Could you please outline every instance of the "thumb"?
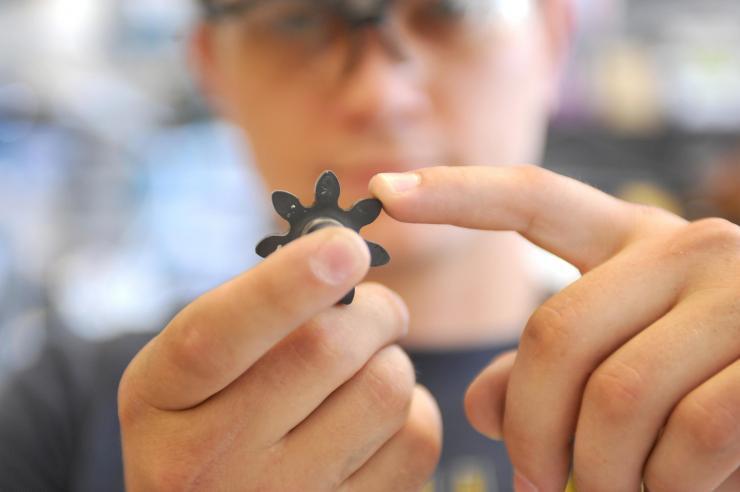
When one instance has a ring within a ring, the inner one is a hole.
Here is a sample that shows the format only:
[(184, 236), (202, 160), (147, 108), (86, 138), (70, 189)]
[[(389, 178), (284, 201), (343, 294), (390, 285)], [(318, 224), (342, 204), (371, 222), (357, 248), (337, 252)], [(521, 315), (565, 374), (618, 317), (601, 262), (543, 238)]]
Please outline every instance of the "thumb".
[(476, 377), (466, 392), (464, 404), (467, 417), (473, 427), (480, 433), (491, 439), (502, 440), (502, 434), (506, 394), (509, 378), (517, 355), (517, 351), (509, 351), (498, 357)]

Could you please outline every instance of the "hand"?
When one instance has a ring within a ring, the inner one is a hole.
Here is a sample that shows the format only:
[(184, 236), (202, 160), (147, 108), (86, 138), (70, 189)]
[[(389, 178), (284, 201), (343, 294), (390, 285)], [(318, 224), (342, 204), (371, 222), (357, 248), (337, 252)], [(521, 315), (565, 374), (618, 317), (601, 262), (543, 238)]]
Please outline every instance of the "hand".
[(576, 486), (581, 491), (638, 491), (643, 481), (650, 491), (708, 491), (726, 481), (740, 465), (740, 228), (719, 218), (690, 223), (664, 211), (625, 203), (587, 186), (536, 167), (459, 167), (427, 169), (404, 175), (395, 187), (391, 175), (377, 175), (369, 185), (390, 215), (401, 221), (450, 224), (477, 229), (512, 230), (577, 266), (584, 276), (537, 309), (523, 332), (518, 353), (505, 355), (485, 370), (472, 384), (466, 396), (466, 410), (473, 425), (486, 435), (505, 440), (522, 491), (527, 480), (541, 491), (563, 491), (572, 461)]
[(415, 375), (408, 357), (394, 342), (407, 332), (407, 309), (396, 295), (376, 284), (361, 285), (352, 306), (334, 306), (366, 274), (370, 261), (366, 245), (352, 230), (328, 227), (281, 248), (253, 270), (208, 293), (188, 306), (134, 358), (124, 375), (119, 388), (119, 417), (121, 422), (126, 483), (129, 491), (170, 490), (348, 491), (413, 490), (421, 487), (435, 468), (440, 451), (441, 423), (436, 404), (427, 391), (415, 385)]

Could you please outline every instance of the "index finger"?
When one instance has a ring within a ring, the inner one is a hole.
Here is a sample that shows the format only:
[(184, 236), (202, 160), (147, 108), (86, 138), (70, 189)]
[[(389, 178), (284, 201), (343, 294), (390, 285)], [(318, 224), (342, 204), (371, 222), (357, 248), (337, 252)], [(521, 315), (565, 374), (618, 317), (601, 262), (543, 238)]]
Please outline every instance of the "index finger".
[[(460, 167), (435, 167), (402, 174), (385, 173), (374, 176), (369, 185), (371, 193), (381, 200), (387, 213), (398, 220), (417, 223), (448, 224), (477, 229), (518, 232), (530, 241), (559, 256), (585, 272), (609, 259), (629, 243), (644, 217), (638, 208), (577, 181), (534, 166), (493, 167), (489, 166), (464, 166)], [(660, 216), (667, 222), (680, 221), (665, 214)]]
[(321, 311), (332, 306), (364, 277), (370, 265), (370, 255), (365, 242), (354, 232), (346, 228), (332, 227), (308, 235), (281, 248), (252, 270), (200, 297), (177, 315), (168, 326), (141, 351), (131, 363), (121, 383), (121, 390), (153, 407), (164, 410), (180, 410), (194, 407), (223, 389), (243, 373), (281, 339)]

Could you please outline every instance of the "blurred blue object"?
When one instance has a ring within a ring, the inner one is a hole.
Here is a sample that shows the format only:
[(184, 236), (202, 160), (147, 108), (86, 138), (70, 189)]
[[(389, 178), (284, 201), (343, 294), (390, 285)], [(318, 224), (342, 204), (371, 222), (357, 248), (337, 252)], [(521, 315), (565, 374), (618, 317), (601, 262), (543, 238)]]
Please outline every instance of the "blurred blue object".
[[(246, 270), (258, 260), (252, 248), (268, 228), (264, 203), (269, 203), (248, 163), (248, 155), (236, 133), (228, 125), (206, 121), (163, 129), (144, 142), (130, 146), (126, 153), (65, 127), (39, 126), (29, 135), (11, 144), (0, 146), (0, 268), (0, 326), (42, 308), (60, 317), (64, 324), (83, 337), (107, 338), (128, 330), (158, 330), (177, 309), (205, 291)], [(10, 299), (24, 298), (22, 305)]]
[(125, 221), (116, 227), (117, 237), (112, 241), (100, 241), (94, 230), (89, 233), (90, 240), (63, 254), (53, 265), (51, 299), (54, 309), (74, 332), (86, 338), (110, 337), (124, 331), (138, 330), (153, 331), (161, 329), (173, 313), (199, 295), (247, 269), (257, 261), (252, 247), (265, 227), (260, 188), (245, 164), (246, 158), (233, 131), (226, 125), (214, 123), (197, 123), (163, 131), (142, 145), (136, 152), (136, 162), (126, 184), (128, 188)]
[(182, 299), (189, 298), (227, 279), (238, 271), (250, 267), (257, 259), (253, 251), (256, 240), (267, 228), (266, 218), (269, 212), (263, 204), (270, 203), (256, 176), (246, 164), (246, 158), (236, 132), (226, 125), (214, 124), (193, 124), (161, 135), (147, 145), (145, 162), (140, 179), (144, 190), (139, 227), (144, 229), (162, 264), (176, 277)]

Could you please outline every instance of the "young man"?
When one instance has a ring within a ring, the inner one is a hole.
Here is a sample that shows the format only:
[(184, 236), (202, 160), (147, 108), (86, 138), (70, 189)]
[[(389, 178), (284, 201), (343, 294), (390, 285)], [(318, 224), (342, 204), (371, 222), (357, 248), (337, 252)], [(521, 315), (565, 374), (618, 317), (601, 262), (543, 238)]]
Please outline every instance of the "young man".
[[(578, 490), (675, 490), (705, 490), (737, 484), (740, 461), (740, 229), (717, 219), (690, 224), (665, 212), (628, 205), (581, 184), (534, 167), (505, 164), (537, 161), (571, 27), (569, 1), (397, 0), (392, 2), (296, 0), (214, 0), (192, 42), (200, 79), (218, 110), (244, 130), (268, 188), (303, 192), (302, 202), (311, 203), (312, 182), (327, 167), (338, 174), (347, 203), (370, 192), (382, 200), (388, 215), (369, 228), (366, 236), (391, 251), (392, 264), (368, 273), (369, 255), (363, 240), (348, 230), (328, 227), (281, 249), (254, 269), (192, 302), (134, 357), (120, 383), (118, 402), (126, 482), (129, 490), (415, 490), (435, 472), (445, 427), (445, 451), (436, 478), (437, 489), (461, 484), (527, 491), (563, 491), (571, 466)], [(62, 375), (49, 364), (17, 383), (0, 421), (0, 484), (90, 488), (112, 486), (120, 467), (114, 452), (111, 393), (98, 393), (95, 403), (80, 406), (79, 399), (116, 380), (112, 362), (102, 378), (83, 374), (100, 368), (76, 351)], [(585, 276), (538, 308), (525, 272), (520, 238), (513, 231), (575, 264)], [(510, 346), (524, 327), (518, 352), (505, 352), (476, 378), (464, 399), (469, 421), (487, 437), (504, 440), (513, 469), (497, 444), (474, 440), (462, 423), (462, 392), (484, 360)], [(56, 377), (78, 392), (63, 405), (39, 389), (42, 379)], [(337, 300), (367, 276), (351, 306), (336, 306)], [(102, 353), (127, 362), (135, 342)], [(51, 420), (55, 426), (46, 444), (35, 441)]]

